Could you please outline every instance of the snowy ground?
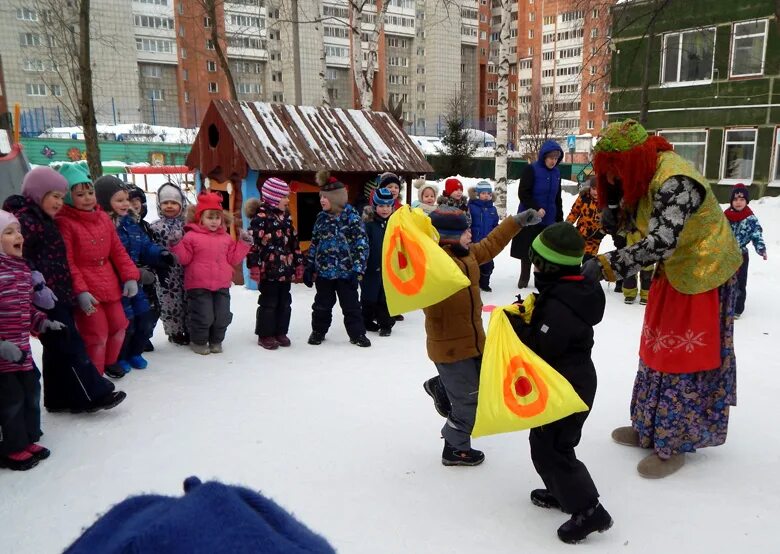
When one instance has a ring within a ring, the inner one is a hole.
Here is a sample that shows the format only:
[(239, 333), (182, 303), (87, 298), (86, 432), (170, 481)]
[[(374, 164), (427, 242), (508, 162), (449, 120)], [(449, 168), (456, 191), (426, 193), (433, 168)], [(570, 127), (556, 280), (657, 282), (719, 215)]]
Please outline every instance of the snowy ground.
[[(128, 495), (149, 492), (180, 495), (182, 482), (188, 475), (246, 485), (270, 495), (345, 553), (536, 552), (571, 552), (573, 548), (596, 552), (777, 552), (776, 520), (780, 514), (780, 444), (774, 424), (780, 388), (780, 363), (777, 356), (778, 312), (777, 276), (780, 272), (780, 200), (770, 199), (750, 203), (764, 225), (770, 257), (768, 263), (752, 256), (747, 310), (735, 328), (739, 366), (739, 405), (732, 412), (729, 440), (724, 446), (690, 455), (684, 469), (667, 479), (653, 482), (639, 477), (634, 467), (646, 452), (613, 444), (608, 433), (627, 421), (643, 307), (623, 305), (621, 295), (609, 292), (606, 320), (597, 327), (594, 357), (600, 376), (599, 390), (578, 453), (587, 464), (616, 525), (606, 534), (592, 536), (584, 546), (572, 547), (559, 542), (554, 532), (566, 517), (531, 505), (527, 493), (541, 484), (530, 462), (526, 432), (475, 439), (474, 446), (486, 451), (486, 462), (477, 468), (446, 468), (441, 465), (440, 419), (420, 384), (435, 372), (425, 355), (422, 313), (409, 314), (388, 339), (372, 335), (372, 349), (351, 347), (338, 318), (322, 347), (306, 346), (313, 290), (295, 286), (290, 349), (268, 352), (257, 347), (253, 333), (256, 292), (233, 288), (234, 321), (228, 332), (224, 355), (201, 357), (167, 343), (160, 327), (155, 337), (157, 351), (149, 355), (150, 369), (133, 372), (118, 383), (129, 394), (126, 402), (115, 410), (88, 416), (43, 414), (44, 444), (53, 450), (51, 458), (27, 473), (0, 472), (0, 551), (7, 553), (47, 553), (60, 551), (99, 515)], [(492, 293), (482, 296), (486, 304), (504, 304), (513, 300), (519, 265), (504, 252), (497, 262)]]

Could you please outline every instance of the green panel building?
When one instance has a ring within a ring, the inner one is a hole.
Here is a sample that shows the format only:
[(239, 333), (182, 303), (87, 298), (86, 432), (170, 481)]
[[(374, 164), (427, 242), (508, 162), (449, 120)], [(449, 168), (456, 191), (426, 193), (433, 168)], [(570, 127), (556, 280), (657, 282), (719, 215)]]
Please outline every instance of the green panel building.
[(646, 124), (647, 129), (667, 138), (681, 155), (693, 163), (713, 184), (720, 200), (726, 199), (731, 185), (740, 182), (750, 186), (753, 197), (764, 195), (780, 195), (780, 25), (775, 14), (774, 0), (629, 0), (613, 8), (610, 121), (639, 117), (646, 67), (648, 109)]

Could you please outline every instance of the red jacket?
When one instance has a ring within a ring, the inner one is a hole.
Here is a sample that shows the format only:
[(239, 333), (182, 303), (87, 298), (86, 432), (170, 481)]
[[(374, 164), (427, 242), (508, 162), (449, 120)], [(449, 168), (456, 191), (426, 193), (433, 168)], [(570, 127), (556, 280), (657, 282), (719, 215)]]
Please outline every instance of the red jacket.
[(112, 302), (120, 300), (122, 296), (121, 282), (140, 279), (140, 272), (128, 255), (118, 236), (114, 225), (107, 214), (99, 208), (91, 212), (82, 211), (66, 205), (58, 213), (55, 220), (62, 234), (66, 246), (67, 256), (73, 282), (74, 295), (89, 291), (99, 302)]
[(172, 251), (177, 257), (180, 263), (184, 268), (184, 290), (203, 289), (214, 291), (230, 287), (232, 283), (233, 271), (234, 266), (238, 265), (247, 255), (251, 246), (241, 241), (235, 242), (222, 226), (214, 233), (199, 224), (192, 223), (185, 226), (185, 234), (182, 240), (172, 247)]
[(0, 253), (0, 337), (4, 340), (11, 342), (28, 354), (23, 364), (17, 364), (0, 359), (0, 373), (32, 370), (33, 366), (29, 340), (31, 332), (38, 333), (46, 316), (33, 307), (32, 302), (33, 291), (31, 273), (24, 259)]

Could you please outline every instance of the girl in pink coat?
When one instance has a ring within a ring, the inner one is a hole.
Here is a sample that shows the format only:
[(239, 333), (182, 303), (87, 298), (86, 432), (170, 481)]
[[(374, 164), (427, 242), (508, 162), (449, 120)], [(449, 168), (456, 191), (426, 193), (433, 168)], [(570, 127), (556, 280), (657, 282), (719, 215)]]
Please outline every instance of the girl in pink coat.
[(217, 193), (204, 193), (199, 196), (193, 221), (185, 226), (185, 234), (181, 241), (173, 246), (172, 250), (184, 268), (184, 286), (187, 296), (188, 325), (192, 350), (198, 354), (221, 353), (226, 330), (232, 319), (229, 288), (232, 282), (233, 268), (247, 256), (252, 243), (251, 235), (242, 230), (239, 242), (234, 241), (226, 230), (228, 214), (222, 210), (222, 197)]
[(60, 171), (68, 182), (69, 189), (65, 198), (65, 205), (56, 216), (55, 220), (64, 239), (73, 285), (73, 291), (79, 307), (76, 311), (75, 318), (77, 327), (84, 340), (88, 354), (100, 373), (115, 378), (124, 377), (124, 371), (116, 364), (128, 324), (121, 301), (123, 296), (130, 297), (137, 295), (140, 273), (120, 241), (114, 225), (107, 214), (97, 206), (94, 188), (86, 172), (77, 164), (63, 165)]

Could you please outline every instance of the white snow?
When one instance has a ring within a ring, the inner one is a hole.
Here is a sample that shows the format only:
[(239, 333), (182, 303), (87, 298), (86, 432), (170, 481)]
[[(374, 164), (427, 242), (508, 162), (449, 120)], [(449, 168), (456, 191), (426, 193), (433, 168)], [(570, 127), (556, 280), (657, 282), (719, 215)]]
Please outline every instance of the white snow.
[[(286, 162), (291, 165), (291, 162), (285, 154), (279, 151), (266, 133), (264, 128), (257, 119), (254, 113), (245, 102), (240, 105), (245, 116), (256, 136), (261, 147), (265, 148), (271, 156), (278, 160), (282, 163)], [(262, 109), (261, 103), (254, 103), (258, 110)], [(297, 169), (301, 165), (291, 166)], [(270, 130), (273, 134), (273, 129)]]
[[(614, 444), (609, 435), (613, 428), (627, 423), (643, 307), (623, 304), (622, 296), (609, 291), (606, 318), (596, 329), (594, 360), (599, 373), (599, 389), (577, 453), (592, 474), (615, 525), (608, 533), (591, 535), (586, 544), (575, 548), (559, 542), (554, 532), (567, 516), (531, 505), (527, 493), (542, 485), (530, 461), (526, 432), (476, 439), (473, 446), (485, 450), (486, 462), (477, 468), (446, 468), (441, 465), (440, 419), (420, 385), (436, 371), (426, 356), (422, 312), (409, 314), (388, 339), (371, 334), (372, 348), (360, 349), (349, 344), (337, 308), (329, 338), (321, 347), (307, 346), (313, 290), (295, 286), (290, 348), (269, 352), (256, 346), (253, 330), (257, 293), (234, 286), (232, 306), (235, 317), (227, 335), (224, 355), (201, 357), (167, 342), (159, 325), (155, 338), (156, 352), (148, 354), (150, 369), (131, 373), (117, 384), (129, 394), (126, 402), (114, 410), (93, 415), (43, 415), (44, 444), (52, 449), (52, 457), (25, 474), (0, 470), (0, 533), (3, 553), (59, 552), (109, 507), (129, 495), (152, 492), (180, 496), (182, 481), (190, 474), (262, 490), (323, 535), (342, 553), (541, 552), (657, 553), (662, 552), (778, 552), (776, 522), (780, 513), (780, 446), (776, 425), (780, 378), (777, 344), (780, 307), (777, 290), (780, 256), (780, 198), (750, 202), (764, 228), (770, 259), (765, 262), (752, 252), (746, 313), (736, 326), (740, 404), (732, 410), (728, 442), (722, 447), (699, 450), (676, 475), (656, 482), (639, 477), (634, 467), (647, 452)], [(505, 250), (497, 260), (492, 293), (483, 295), (484, 304), (504, 304), (514, 300), (519, 265)], [(40, 360), (40, 344), (34, 343), (36, 359)], [(575, 197), (565, 195), (566, 208)]]
[[(191, 144), (197, 134), (198, 128), (192, 129), (154, 125), (141, 123), (137, 124), (119, 124), (115, 125), (97, 124), (97, 130), (99, 134), (122, 136), (129, 141), (180, 143)], [(48, 138), (71, 139), (75, 134), (77, 139), (83, 139), (83, 128), (78, 126), (70, 127), (53, 127), (38, 136), (41, 138)]]

